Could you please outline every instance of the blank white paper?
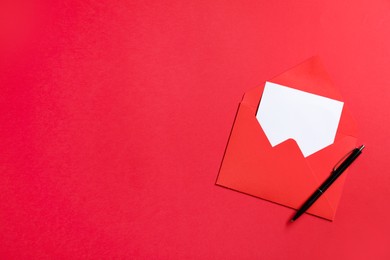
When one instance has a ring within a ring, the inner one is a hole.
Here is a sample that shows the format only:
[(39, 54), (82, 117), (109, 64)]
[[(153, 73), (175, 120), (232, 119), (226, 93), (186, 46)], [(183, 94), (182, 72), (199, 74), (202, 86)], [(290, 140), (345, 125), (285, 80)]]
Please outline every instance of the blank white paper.
[(294, 139), (297, 143), (304, 156), (304, 158), (330, 145), (334, 142), (344, 103), (336, 100), (302, 91), (291, 88), (270, 82), (266, 82), (265, 86), (256, 117), (264, 131), (269, 141), (273, 147), (289, 139)]

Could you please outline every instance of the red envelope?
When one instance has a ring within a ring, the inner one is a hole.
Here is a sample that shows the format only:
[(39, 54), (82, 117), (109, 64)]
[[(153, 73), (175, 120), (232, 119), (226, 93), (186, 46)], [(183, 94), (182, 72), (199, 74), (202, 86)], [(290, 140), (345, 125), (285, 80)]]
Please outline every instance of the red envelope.
[[(247, 92), (244, 96), (239, 107), (225, 153), (216, 184), (286, 206), (297, 210), (305, 201), (322, 183), (331, 173), (333, 169), (343, 157), (356, 147), (357, 131), (355, 121), (349, 112), (346, 104), (344, 104), (334, 143), (319, 151), (305, 158), (295, 141), (291, 139), (272, 147), (256, 118), (256, 112), (264, 89), (264, 85)], [(342, 101), (341, 95), (330, 80), (318, 58), (314, 57), (270, 80), (271, 82), (337, 100)], [(347, 172), (345, 172), (315, 203), (307, 212), (329, 220), (333, 220), (338, 206)]]

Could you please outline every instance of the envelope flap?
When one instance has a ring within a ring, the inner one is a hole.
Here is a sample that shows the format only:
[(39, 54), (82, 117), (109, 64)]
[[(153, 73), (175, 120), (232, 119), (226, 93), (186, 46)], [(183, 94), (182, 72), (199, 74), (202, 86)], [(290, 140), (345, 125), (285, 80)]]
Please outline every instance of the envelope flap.
[[(337, 100), (342, 101), (342, 97), (338, 89), (334, 85), (331, 80), (320, 60), (319, 57), (315, 56), (277, 76), (270, 80), (272, 82), (304, 91)], [(336, 139), (346, 135), (357, 137), (357, 127), (354, 119), (348, 110), (348, 106), (344, 104), (342, 115), (340, 120), (338, 134), (342, 134), (342, 136), (336, 136)]]
[(315, 56), (275, 77), (270, 80), (272, 82), (287, 86), (304, 91), (342, 101), (342, 97), (337, 88), (335, 88), (318, 57)]
[[(300, 90), (319, 95), (341, 101), (343, 101), (340, 93), (331, 81), (322, 64), (319, 58), (315, 56), (296, 66), (273, 78), (269, 81), (271, 82), (290, 87)], [(344, 104), (343, 110), (340, 121), (336, 137), (336, 141), (346, 136), (357, 136), (357, 126), (355, 120), (349, 111), (347, 104)], [(246, 92), (241, 102), (249, 107), (253, 108), (256, 113), (264, 88), (265, 81), (261, 86), (250, 90)]]

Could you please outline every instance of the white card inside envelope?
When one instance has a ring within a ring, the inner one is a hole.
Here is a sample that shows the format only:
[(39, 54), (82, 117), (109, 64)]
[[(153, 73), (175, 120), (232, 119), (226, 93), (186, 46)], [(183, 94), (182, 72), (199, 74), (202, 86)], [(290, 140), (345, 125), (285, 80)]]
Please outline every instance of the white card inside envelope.
[(343, 102), (291, 88), (270, 82), (266, 82), (265, 86), (256, 117), (264, 131), (269, 141), (273, 147), (283, 142), (288, 139), (294, 139), (297, 143), (305, 158), (306, 157), (332, 144), (333, 144), (339, 123), (343, 107)]

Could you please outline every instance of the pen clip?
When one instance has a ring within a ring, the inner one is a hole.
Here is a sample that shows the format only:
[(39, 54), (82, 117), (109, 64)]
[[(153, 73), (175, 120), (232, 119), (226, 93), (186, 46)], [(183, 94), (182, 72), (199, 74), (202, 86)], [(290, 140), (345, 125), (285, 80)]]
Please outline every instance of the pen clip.
[(353, 148), (352, 150), (343, 156), (336, 164), (333, 168), (331, 174), (333, 174), (337, 169), (344, 161), (354, 150)]

